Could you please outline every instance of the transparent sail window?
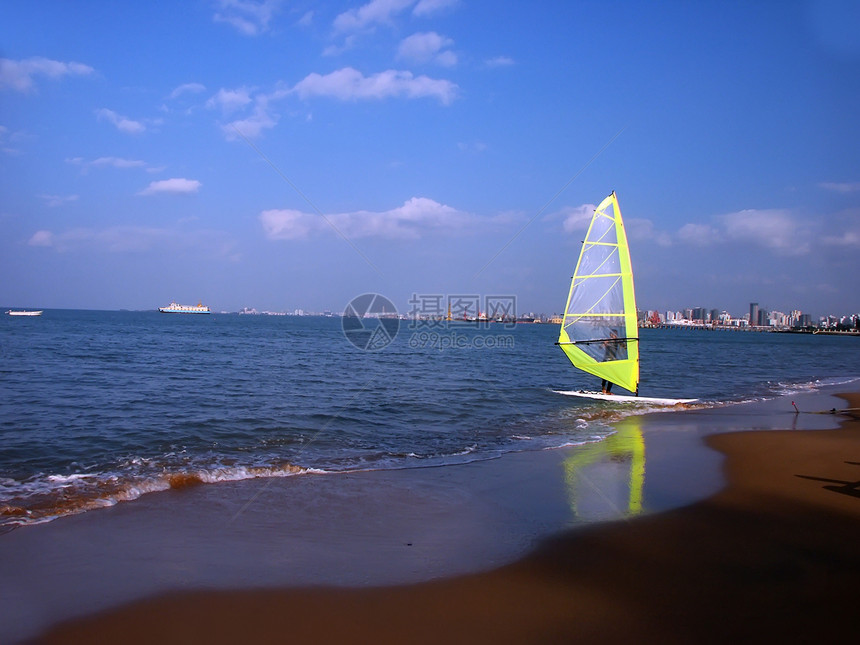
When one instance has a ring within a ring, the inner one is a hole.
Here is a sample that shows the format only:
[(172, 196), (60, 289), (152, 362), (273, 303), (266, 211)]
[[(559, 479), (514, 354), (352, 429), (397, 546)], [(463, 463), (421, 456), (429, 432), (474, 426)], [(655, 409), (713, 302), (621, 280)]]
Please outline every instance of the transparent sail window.
[(609, 276), (587, 278), (575, 284), (568, 309), (566, 313), (575, 319), (581, 316), (592, 316), (596, 314), (624, 314), (624, 306), (622, 282), (620, 276)]
[(581, 350), (597, 362), (606, 362), (618, 360), (626, 360), (628, 356), (627, 341), (625, 337), (624, 322), (622, 317), (608, 317), (595, 316), (581, 318), (567, 328), (569, 338)]

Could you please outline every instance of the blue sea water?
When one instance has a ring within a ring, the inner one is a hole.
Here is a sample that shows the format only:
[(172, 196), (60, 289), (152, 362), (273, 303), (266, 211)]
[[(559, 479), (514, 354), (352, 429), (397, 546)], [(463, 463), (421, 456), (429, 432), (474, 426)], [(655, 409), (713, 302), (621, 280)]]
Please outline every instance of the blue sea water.
[[(361, 350), (344, 334), (341, 318), (231, 315), (164, 315), (153, 312), (48, 310), (39, 318), (0, 318), (0, 530), (110, 505), (153, 491), (195, 483), (282, 476), (304, 472), (421, 467), (492, 458), (502, 453), (598, 441), (613, 433), (613, 425), (631, 407), (560, 396), (552, 390), (595, 389), (598, 380), (574, 369), (555, 345), (557, 325), (446, 324), (428, 329), (402, 320), (394, 341), (376, 351)], [(641, 395), (698, 398), (706, 405), (770, 397), (860, 379), (860, 339), (810, 335), (646, 329), (641, 331)]]

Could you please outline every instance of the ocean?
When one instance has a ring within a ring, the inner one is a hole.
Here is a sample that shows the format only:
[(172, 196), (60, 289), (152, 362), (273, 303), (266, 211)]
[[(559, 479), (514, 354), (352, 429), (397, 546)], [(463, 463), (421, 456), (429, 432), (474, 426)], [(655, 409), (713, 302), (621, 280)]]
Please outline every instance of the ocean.
[[(244, 315), (166, 315), (153, 312), (46, 310), (40, 318), (1, 317), (0, 329), (0, 532), (135, 499), (146, 493), (197, 484), (256, 478), (437, 466), (496, 458), (501, 454), (603, 441), (614, 433), (616, 422), (633, 412), (631, 406), (561, 396), (552, 390), (597, 389), (598, 379), (575, 370), (556, 346), (557, 324), (438, 323), (430, 326), (404, 321), (387, 325), (381, 342), (357, 338), (339, 317)], [(705, 407), (777, 397), (860, 379), (860, 340), (856, 338), (749, 332), (641, 329), (641, 395), (657, 397), (698, 398)]]

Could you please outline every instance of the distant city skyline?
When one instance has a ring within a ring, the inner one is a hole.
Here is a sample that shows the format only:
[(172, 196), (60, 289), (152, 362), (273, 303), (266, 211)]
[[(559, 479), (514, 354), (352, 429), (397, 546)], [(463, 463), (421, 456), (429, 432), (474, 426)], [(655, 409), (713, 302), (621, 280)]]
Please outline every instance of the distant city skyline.
[[(768, 315), (779, 313), (785, 316), (790, 316), (794, 314), (806, 316), (815, 321), (828, 317), (838, 319), (860, 316), (860, 311), (837, 311), (825, 313), (810, 312), (795, 308), (785, 310), (766, 308), (757, 303), (749, 303), (749, 311), (741, 313), (731, 311), (725, 308), (703, 307), (690, 307), (670, 308), (662, 310), (637, 306), (640, 313), (658, 312), (664, 316), (670, 313), (683, 315), (692, 320), (701, 319), (712, 319), (714, 312), (718, 315), (727, 314), (733, 319), (745, 319), (754, 320), (753, 305), (758, 305), (756, 311)], [(342, 315), (342, 309), (336, 308), (317, 310), (300, 307), (273, 309), (260, 309), (250, 306), (244, 306), (228, 313), (260, 314), (313, 315)], [(564, 315), (562, 310), (517, 309), (515, 313), (517, 317), (536, 315), (546, 318)], [(415, 312), (405, 308), (401, 308), (395, 303), (397, 307), (397, 313), (402, 316), (408, 316)], [(439, 312), (425, 313), (424, 316), (444, 316), (445, 312), (439, 309)], [(479, 315), (486, 314), (485, 310), (477, 309)], [(706, 312), (698, 317), (696, 311)], [(443, 293), (437, 296), (444, 297)], [(457, 296), (462, 297), (464, 293)]]
[(561, 311), (591, 211), (612, 189), (617, 192), (628, 233), (639, 306), (663, 310), (693, 301), (739, 314), (754, 300), (778, 310), (798, 309), (818, 315), (860, 310), (860, 28), (860, 4), (836, 0), (736, 3), (719, 2), (495, 3), (484, 0), (378, 0), (326, 3), (209, 0), (193, 3), (71, 3), (37, 0), (3, 5), (0, 38), (0, 304), (31, 308), (146, 309), (176, 302), (204, 303), (216, 310), (340, 310), (356, 295), (374, 291), (405, 307), (412, 293), (514, 294), (523, 311)]

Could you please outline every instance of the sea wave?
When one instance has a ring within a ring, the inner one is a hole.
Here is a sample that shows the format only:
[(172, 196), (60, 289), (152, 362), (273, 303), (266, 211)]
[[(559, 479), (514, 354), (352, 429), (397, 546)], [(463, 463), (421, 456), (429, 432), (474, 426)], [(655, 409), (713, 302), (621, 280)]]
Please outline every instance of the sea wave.
[(819, 391), (824, 387), (836, 387), (844, 385), (849, 385), (860, 381), (860, 377), (833, 377), (800, 382), (778, 382), (771, 384), (771, 388), (776, 395), (788, 395)]
[(34, 477), (24, 482), (17, 483), (7, 478), (3, 483), (3, 500), (0, 504), (0, 532), (19, 526), (46, 522), (61, 517), (112, 506), (120, 502), (135, 500), (146, 494), (173, 489), (183, 489), (197, 485), (259, 478), (282, 477), (310, 473), (323, 473), (327, 471), (285, 463), (271, 466), (250, 466), (216, 467), (210, 469), (170, 470), (159, 474), (144, 476), (122, 473), (76, 473), (68, 475), (51, 475)]

